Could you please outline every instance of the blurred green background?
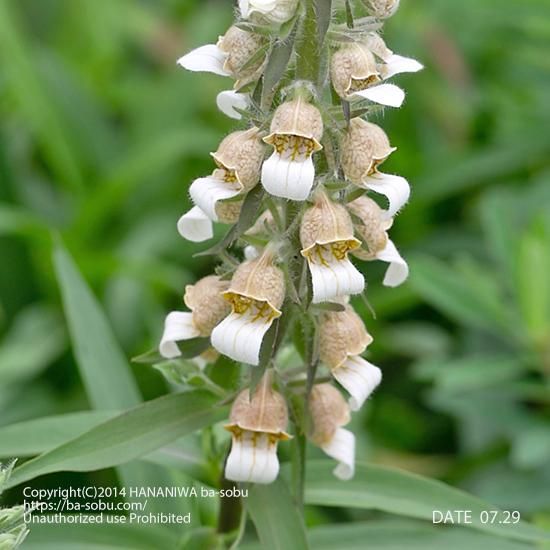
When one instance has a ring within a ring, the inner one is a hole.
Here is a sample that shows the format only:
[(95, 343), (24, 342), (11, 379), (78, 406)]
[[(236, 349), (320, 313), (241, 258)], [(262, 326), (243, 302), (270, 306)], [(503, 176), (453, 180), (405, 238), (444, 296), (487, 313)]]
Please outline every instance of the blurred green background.
[[(361, 301), (356, 303), (375, 339), (368, 357), (384, 371), (384, 383), (353, 424), (360, 434), (359, 457), (443, 479), (542, 524), (550, 523), (550, 5), (546, 0), (403, 0), (401, 10), (385, 27), (385, 40), (394, 51), (420, 59), (427, 67), (419, 75), (403, 75), (397, 80), (408, 92), (403, 109), (387, 110), (380, 122), (398, 149), (383, 170), (407, 176), (413, 187), (411, 202), (395, 223), (391, 236), (411, 264), (411, 280), (396, 290), (381, 287), (383, 265), (364, 264), (376, 320)], [(99, 298), (128, 358), (156, 345), (166, 311), (179, 307), (184, 286), (212, 269), (209, 257), (191, 258), (204, 246), (187, 243), (176, 234), (175, 221), (188, 207), (187, 189), (192, 180), (213, 170), (209, 154), (233, 125), (215, 108), (215, 96), (231, 82), (212, 75), (188, 73), (177, 68), (174, 60), (191, 48), (214, 41), (232, 22), (232, 2), (210, 0), (1, 0), (0, 9), (0, 426), (53, 414), (86, 409), (88, 405), (71, 352), (51, 260), (52, 242), (61, 237)], [(143, 365), (132, 366), (146, 399), (166, 392), (161, 374)], [(47, 483), (55, 485), (68, 476), (52, 475)]]

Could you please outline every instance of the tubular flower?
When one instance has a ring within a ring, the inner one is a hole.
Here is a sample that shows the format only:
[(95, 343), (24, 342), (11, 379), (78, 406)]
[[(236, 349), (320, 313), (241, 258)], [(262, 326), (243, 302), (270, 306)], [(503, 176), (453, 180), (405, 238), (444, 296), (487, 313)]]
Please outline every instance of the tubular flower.
[(341, 162), (344, 173), (347, 179), (359, 187), (370, 189), (386, 196), (389, 202), (387, 217), (393, 217), (408, 200), (410, 193), (410, 188), (406, 179), (400, 176), (382, 173), (378, 171), (378, 166), (384, 162), (396, 148), (391, 147), (387, 135), (379, 126), (359, 118), (355, 118), (350, 121), (348, 129), (342, 140)]
[(263, 19), (269, 22), (279, 24), (284, 23), (292, 18), (296, 12), (298, 4), (298, 0), (239, 0), (239, 7), (242, 17), (246, 19), (254, 14), (258, 14)]
[(253, 56), (265, 47), (265, 39), (260, 35), (243, 30), (233, 25), (225, 35), (219, 38), (217, 44), (208, 44), (193, 50), (179, 59), (177, 64), (188, 70), (198, 72), (209, 72), (224, 76), (230, 76), (236, 80), (234, 88), (238, 90), (247, 84), (257, 79), (262, 72), (266, 57), (262, 56), (255, 62), (251, 62)]
[(404, 73), (414, 73), (423, 69), (423, 65), (416, 60), (408, 57), (401, 56), (388, 49), (383, 39), (376, 33), (368, 34), (365, 40), (365, 46), (382, 62), (378, 65), (378, 69), (382, 78), (387, 79), (397, 74)]
[(306, 258), (312, 278), (313, 294), (313, 302), (318, 303), (333, 300), (343, 296), (360, 293), (364, 290), (365, 284), (364, 278), (348, 259), (348, 252), (359, 248), (361, 242), (353, 236), (353, 225), (350, 215), (344, 207), (331, 201), (323, 191), (316, 195), (314, 205), (304, 212), (300, 229), (300, 238), (302, 247), (301, 254)]
[(318, 384), (313, 387), (310, 396), (309, 405), (312, 427), (309, 437), (314, 444), (318, 446), (329, 456), (339, 462), (333, 472), (336, 477), (343, 480), (349, 480), (354, 476), (355, 462), (355, 437), (352, 432), (343, 428), (350, 420), (350, 408), (338, 390), (329, 384)]
[(265, 189), (272, 195), (298, 201), (304, 201), (309, 195), (314, 182), (315, 172), (312, 155), (323, 148), (319, 142), (323, 133), (323, 122), (319, 109), (299, 97), (279, 106), (275, 112), (271, 123), (270, 134), (263, 140), (274, 147), (274, 151), (271, 157), (263, 164), (261, 180)]
[(235, 272), (228, 289), (224, 292), (223, 296), (231, 305), (232, 311), (212, 332), (211, 340), (213, 347), (223, 354), (234, 360), (258, 366), (260, 350), (263, 338), (275, 319), (282, 315), (280, 310), (285, 296), (285, 284), (283, 272), (273, 264), (273, 253), (267, 249), (259, 258), (247, 261), (240, 265)]
[(403, 90), (392, 84), (380, 84), (383, 78), (372, 52), (366, 44), (358, 43), (351, 43), (343, 46), (333, 54), (331, 61), (331, 78), (333, 86), (338, 95), (346, 100), (350, 100), (362, 98), (391, 107), (401, 107), (405, 97)]
[(228, 135), (221, 143), (217, 151), (211, 154), (218, 167), (210, 176), (195, 180), (190, 187), (190, 194), (195, 207), (181, 217), (178, 223), (178, 231), (184, 238), (198, 243), (213, 236), (212, 221), (219, 221), (223, 223), (234, 223), (238, 218), (243, 201), (230, 200), (249, 191), (259, 182), (260, 170), (264, 154), (264, 147), (259, 137), (259, 130), (254, 127), (248, 130), (234, 132)]
[(347, 390), (350, 395), (349, 405), (352, 410), (359, 410), (367, 398), (381, 381), (381, 372), (379, 368), (360, 357), (372, 340), (359, 317), (348, 304), (344, 312), (328, 312), (323, 314), (320, 325), (320, 360), (331, 369), (333, 377)]
[(288, 414), (286, 404), (282, 395), (272, 389), (269, 375), (265, 375), (252, 396), (247, 388), (239, 394), (233, 404), (230, 415), (230, 423), (224, 427), (232, 433), (232, 444), (225, 468), (225, 477), (230, 480), (240, 482), (250, 482), (266, 484), (273, 482), (277, 477), (279, 470), (279, 462), (277, 456), (277, 445), (279, 441), (291, 438), (286, 432), (288, 421)]
[(398, 8), (399, 8), (400, 0), (363, 0), (369, 11), (373, 16), (381, 19), (386, 19), (394, 15)]
[(361, 221), (355, 224), (355, 228), (365, 247), (354, 250), (353, 254), (359, 258), (366, 260), (380, 260), (390, 263), (384, 278), (383, 284), (390, 287), (394, 287), (403, 283), (408, 276), (409, 271), (407, 263), (400, 255), (393, 242), (389, 238), (387, 232), (394, 220), (386, 217), (384, 212), (375, 201), (366, 196), (362, 196), (349, 203), (347, 208)]
[(159, 347), (160, 354), (166, 358), (180, 357), (181, 353), (176, 342), (199, 337), (209, 337), (214, 327), (228, 314), (230, 308), (222, 293), (229, 287), (229, 282), (223, 281), (217, 276), (211, 275), (201, 279), (194, 285), (187, 285), (185, 291), (184, 302), (191, 312), (172, 311), (168, 314), (165, 320), (164, 330)]

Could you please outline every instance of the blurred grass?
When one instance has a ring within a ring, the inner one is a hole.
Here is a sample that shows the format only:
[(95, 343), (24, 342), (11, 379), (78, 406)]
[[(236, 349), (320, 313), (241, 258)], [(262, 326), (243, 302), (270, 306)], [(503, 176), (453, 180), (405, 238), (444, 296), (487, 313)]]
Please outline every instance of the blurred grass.
[[(423, 60), (426, 70), (400, 79), (409, 96), (403, 110), (386, 112), (380, 121), (399, 150), (387, 164), (387, 171), (403, 174), (413, 183), (412, 201), (392, 229), (392, 237), (412, 264), (411, 282), (396, 290), (380, 288), (382, 266), (362, 263), (370, 282), (369, 297), (378, 317), (374, 321), (363, 303), (356, 303), (375, 339), (369, 357), (384, 369), (385, 382), (366, 412), (353, 420), (360, 433), (360, 455), (443, 478), (466, 487), (504, 507), (518, 509), (548, 521), (550, 477), (550, 297), (550, 39), (550, 6), (546, 0), (465, 0), (461, 2), (405, 0), (399, 14), (387, 24), (385, 38), (394, 51)], [(212, 171), (209, 155), (232, 124), (215, 110), (215, 95), (230, 83), (214, 76), (179, 71), (174, 62), (185, 50), (214, 40), (231, 22), (230, 3), (220, 1), (2, 0), (0, 8), (0, 425), (86, 408), (86, 401), (61, 320), (61, 303), (50, 259), (53, 235), (60, 236), (100, 298), (127, 356), (135, 356), (157, 343), (165, 311), (178, 306), (184, 285), (209, 271), (211, 259), (190, 257), (202, 247), (181, 240), (174, 229), (177, 217), (188, 208), (187, 187), (194, 178)], [(134, 367), (142, 393), (149, 399), (166, 391), (161, 376), (144, 366)]]

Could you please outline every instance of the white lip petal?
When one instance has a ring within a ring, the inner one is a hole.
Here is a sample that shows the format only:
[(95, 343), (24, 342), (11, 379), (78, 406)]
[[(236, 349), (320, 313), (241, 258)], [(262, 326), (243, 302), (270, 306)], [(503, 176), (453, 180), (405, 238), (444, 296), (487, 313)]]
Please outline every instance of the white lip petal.
[(414, 73), (424, 69), (423, 65), (414, 59), (394, 54), (389, 57), (389, 59), (381, 67), (381, 72), (384, 79), (388, 79), (397, 74), (404, 73)]
[(235, 108), (246, 110), (250, 104), (250, 98), (249, 94), (236, 92), (232, 90), (227, 90), (219, 93), (216, 100), (217, 106), (220, 111), (227, 116), (234, 119), (240, 120), (242, 116)]
[(395, 287), (400, 285), (407, 279), (409, 272), (408, 264), (399, 253), (394, 244), (389, 238), (384, 249), (377, 253), (377, 259), (387, 262), (390, 264), (386, 272), (383, 282), (384, 285), (390, 287)]
[(342, 480), (349, 480), (353, 477), (355, 468), (355, 437), (352, 432), (343, 428), (338, 428), (329, 442), (321, 447), (326, 454), (339, 462), (333, 472), (335, 476)]
[(159, 351), (162, 356), (166, 358), (174, 358), (180, 356), (181, 353), (176, 343), (178, 341), (191, 339), (200, 336), (200, 334), (193, 324), (192, 317), (192, 313), (188, 312), (179, 312), (175, 311), (168, 314), (165, 320), (164, 330), (159, 347)]
[(270, 158), (262, 164), (262, 184), (268, 193), (272, 195), (298, 201), (306, 200), (310, 193), (314, 182), (315, 172), (313, 161), (310, 155), (303, 160), (292, 160), (283, 158), (275, 151)]
[(240, 193), (240, 189), (237, 188), (238, 184), (234, 183), (233, 184), (227, 183), (212, 176), (203, 178), (199, 178), (192, 183), (189, 190), (190, 195), (195, 205), (199, 207), (211, 220), (218, 221), (218, 217), (216, 211), (216, 202), (235, 197)]
[(262, 318), (255, 319), (253, 315), (248, 313), (240, 314), (233, 312), (214, 328), (211, 335), (211, 340), (212, 346), (224, 355), (236, 361), (246, 363), (252, 365), (258, 365), (261, 345), (265, 334), (271, 326), (273, 319), (268, 321)]
[(365, 178), (363, 184), (366, 188), (386, 196), (389, 202), (389, 206), (386, 212), (386, 217), (391, 218), (405, 205), (409, 198), (410, 194), (410, 186), (406, 179), (400, 176), (378, 172)]
[(380, 369), (359, 356), (351, 356), (341, 366), (333, 370), (332, 374), (337, 381), (347, 390), (350, 395), (349, 405), (351, 410), (355, 411), (359, 410), (367, 398), (380, 383), (382, 376)]
[(334, 260), (326, 265), (316, 263), (312, 261), (308, 261), (308, 263), (312, 278), (313, 292), (313, 303), (319, 303), (329, 301), (344, 296), (358, 294), (362, 292), (365, 287), (365, 283), (363, 275), (356, 269), (349, 259), (346, 258), (342, 260)]
[(223, 53), (215, 44), (208, 44), (195, 49), (178, 59), (177, 63), (182, 67), (193, 72), (209, 72), (223, 76), (231, 76), (223, 67), (227, 54)]
[(264, 484), (272, 483), (277, 477), (279, 470), (279, 463), (277, 455), (277, 443), (270, 440), (269, 434), (258, 432), (243, 431), (240, 435), (233, 435), (231, 451), (228, 457), (225, 468), (225, 477), (230, 480), (238, 482), (248, 482)]
[(249, 0), (239, 0), (239, 10), (243, 18), (248, 18), (250, 14), (250, 4)]
[(244, 249), (244, 256), (246, 260), (253, 260), (259, 257), (260, 255), (260, 250), (256, 247), (252, 245), (247, 245)]
[(379, 84), (354, 93), (353, 92), (352, 97), (358, 96), (383, 105), (393, 107), (400, 107), (403, 103), (405, 98), (405, 94), (403, 90), (397, 86), (392, 84)]
[(188, 211), (188, 212), (181, 216), (177, 223), (177, 228), (180, 235), (187, 240), (194, 242), (201, 242), (209, 239), (213, 237), (213, 225), (210, 219), (199, 207), (195, 206)]

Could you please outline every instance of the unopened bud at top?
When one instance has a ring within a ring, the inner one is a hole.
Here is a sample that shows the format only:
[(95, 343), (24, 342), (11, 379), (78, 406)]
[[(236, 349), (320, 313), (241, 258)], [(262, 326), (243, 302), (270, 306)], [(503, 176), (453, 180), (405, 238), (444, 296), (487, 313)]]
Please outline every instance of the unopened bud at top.
[(295, 15), (298, 4), (298, 0), (239, 0), (239, 7), (242, 17), (246, 19), (255, 14), (262, 20), (272, 23), (280, 24), (289, 20)]
[(380, 19), (386, 19), (394, 15), (398, 8), (399, 8), (400, 0), (363, 0), (369, 11), (371, 15)]
[(346, 99), (355, 92), (365, 89), (381, 80), (379, 71), (373, 54), (366, 45), (359, 43), (348, 44), (343, 46), (333, 54), (331, 61), (331, 78), (334, 89), (340, 97)]
[(237, 89), (254, 80), (259, 76), (266, 59), (263, 55), (254, 63), (247, 67), (252, 58), (265, 44), (265, 38), (260, 35), (243, 30), (233, 25), (222, 38), (221, 36), (216, 46), (226, 57), (222, 68), (233, 77), (237, 79), (236, 86)]
[(193, 324), (199, 332), (201, 336), (209, 336), (214, 327), (229, 313), (230, 307), (224, 298), (223, 293), (229, 286), (229, 282), (221, 280), (218, 276), (212, 275), (203, 278), (193, 285), (187, 285), (185, 289), (184, 301), (187, 307), (191, 310), (193, 317)]
[(349, 356), (359, 355), (363, 353), (368, 345), (372, 342), (372, 338), (366, 329), (363, 322), (351, 306), (346, 305), (344, 311), (340, 312), (324, 312), (320, 320), (320, 360), (332, 369), (338, 368), (346, 361)]
[(392, 226), (393, 219), (387, 217), (386, 213), (372, 198), (365, 196), (361, 196), (348, 204), (348, 208), (357, 218), (355, 225), (356, 232), (362, 241), (362, 247), (357, 249), (353, 252), (355, 256), (365, 260), (372, 260), (386, 247), (388, 240), (387, 230)]
[(309, 407), (312, 424), (312, 429), (309, 437), (318, 446), (323, 447), (332, 440), (338, 428), (347, 424), (350, 420), (350, 410), (346, 401), (339, 391), (333, 385), (328, 384), (318, 384), (313, 387), (310, 396)]
[(247, 130), (233, 132), (224, 138), (220, 144), (217, 151), (211, 154), (219, 168), (225, 171), (223, 178), (229, 183), (236, 181), (242, 186), (243, 190), (247, 191), (254, 187), (259, 181), (261, 166), (264, 156), (264, 146), (261, 140), (258, 128), (254, 127)]
[(388, 138), (383, 129), (358, 117), (351, 120), (348, 128), (342, 140), (341, 162), (346, 178), (352, 182), (358, 184), (362, 183), (365, 177), (372, 175), (380, 164), (384, 162), (396, 148), (391, 146)]

